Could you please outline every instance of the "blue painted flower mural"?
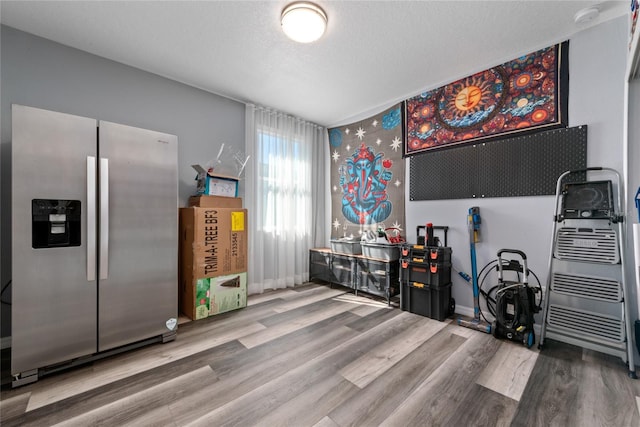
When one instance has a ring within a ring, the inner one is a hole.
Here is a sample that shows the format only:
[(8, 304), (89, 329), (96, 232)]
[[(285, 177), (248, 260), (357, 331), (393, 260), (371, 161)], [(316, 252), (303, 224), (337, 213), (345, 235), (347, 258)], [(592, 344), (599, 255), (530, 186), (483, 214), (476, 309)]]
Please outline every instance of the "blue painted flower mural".
[(405, 220), (405, 189), (404, 185), (405, 165), (402, 156), (403, 135), (404, 131), (402, 105), (399, 103), (369, 118), (328, 130), (330, 149), (330, 167), (332, 238), (360, 238), (365, 232), (391, 228), (403, 231)]
[(389, 169), (392, 165), (391, 160), (382, 160), (384, 153), (375, 154), (372, 148), (362, 143), (339, 169), (340, 179), (340, 185), (343, 191), (342, 206), (343, 215), (353, 224), (373, 224), (381, 222), (388, 218), (392, 210), (392, 205), (388, 200), (386, 189), (388, 183), (393, 176)]
[(329, 131), (329, 137), (330, 143), (332, 147), (340, 147), (342, 143), (343, 136), (341, 130), (338, 128), (334, 128)]
[(389, 113), (383, 116), (382, 123), (383, 129), (389, 130), (394, 128), (400, 125), (401, 121), (401, 113), (400, 108), (395, 108), (397, 109), (392, 109)]

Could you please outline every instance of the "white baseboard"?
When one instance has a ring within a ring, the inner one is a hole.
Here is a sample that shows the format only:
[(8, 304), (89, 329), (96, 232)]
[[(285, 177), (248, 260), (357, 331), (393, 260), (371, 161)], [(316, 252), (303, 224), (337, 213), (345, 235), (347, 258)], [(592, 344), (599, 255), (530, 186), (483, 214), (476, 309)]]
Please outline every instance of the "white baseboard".
[[(455, 314), (464, 316), (472, 318), (474, 317), (474, 308), (472, 307), (460, 306), (456, 305), (455, 310)], [(534, 327), (534, 331), (537, 337), (539, 337), (541, 330), (541, 326), (535, 322)], [(491, 323), (494, 319), (491, 314), (482, 312)], [(458, 316), (453, 316), (456, 317)]]
[(472, 317), (474, 316), (474, 311), (473, 307), (469, 307), (461, 306), (456, 305), (455, 310), (455, 314), (458, 314), (463, 316)]
[(9, 337), (4, 337), (0, 338), (0, 349), (4, 349), (12, 347), (11, 346), (11, 336), (7, 336)]
[[(475, 317), (474, 316), (474, 308), (472, 307), (460, 306), (456, 305), (455, 309), (455, 313), (464, 316), (471, 318)], [(493, 317), (490, 313), (486, 313), (484, 310), (482, 314), (486, 317), (490, 324), (494, 319)]]

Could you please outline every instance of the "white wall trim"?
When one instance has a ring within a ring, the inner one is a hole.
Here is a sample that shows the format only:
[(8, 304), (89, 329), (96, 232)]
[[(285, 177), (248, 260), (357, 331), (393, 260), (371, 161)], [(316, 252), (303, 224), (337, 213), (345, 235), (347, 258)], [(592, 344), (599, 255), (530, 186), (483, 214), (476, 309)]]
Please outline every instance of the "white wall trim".
[[(465, 317), (473, 318), (474, 314), (474, 310), (473, 307), (461, 306), (456, 305), (454, 318), (457, 320), (458, 315), (467, 316)], [(536, 335), (536, 343), (539, 343), (539, 341), (541, 330), (541, 325), (536, 323), (534, 326), (534, 331)], [(484, 315), (486, 315), (488, 320), (493, 321), (493, 317), (488, 313)]]
[(460, 306), (456, 305), (455, 310), (455, 314), (469, 317), (473, 318), (474, 314), (474, 310), (473, 307)]

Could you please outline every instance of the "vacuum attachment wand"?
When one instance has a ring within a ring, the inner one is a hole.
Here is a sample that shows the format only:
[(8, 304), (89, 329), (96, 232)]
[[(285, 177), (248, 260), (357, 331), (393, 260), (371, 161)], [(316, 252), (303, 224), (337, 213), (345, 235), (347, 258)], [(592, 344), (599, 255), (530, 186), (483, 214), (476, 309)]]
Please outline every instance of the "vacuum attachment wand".
[(475, 245), (480, 241), (480, 229), (481, 219), (479, 211), (479, 207), (471, 207), (468, 212), (468, 224), (470, 243), (470, 252), (471, 260), (473, 293), (474, 305), (474, 315), (473, 319), (469, 320), (462, 318), (458, 318), (458, 324), (465, 327), (487, 333), (491, 333), (491, 325), (485, 322), (480, 319), (479, 290)]

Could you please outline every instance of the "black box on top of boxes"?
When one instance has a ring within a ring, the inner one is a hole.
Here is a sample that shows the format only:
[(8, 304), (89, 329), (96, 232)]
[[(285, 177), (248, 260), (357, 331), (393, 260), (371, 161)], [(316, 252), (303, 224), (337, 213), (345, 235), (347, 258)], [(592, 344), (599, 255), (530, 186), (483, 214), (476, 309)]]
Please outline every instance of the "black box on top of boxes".
[(451, 283), (438, 287), (403, 281), (401, 284), (401, 309), (409, 312), (440, 321), (442, 321), (453, 314), (453, 301), (451, 297)]
[(452, 249), (449, 247), (438, 246), (440, 247), (431, 247), (415, 245), (403, 248), (402, 253), (403, 258), (405, 258), (411, 261), (420, 262), (451, 262)]
[(401, 259), (402, 279), (409, 282), (417, 282), (432, 286), (442, 286), (451, 283), (451, 262), (417, 262)]

